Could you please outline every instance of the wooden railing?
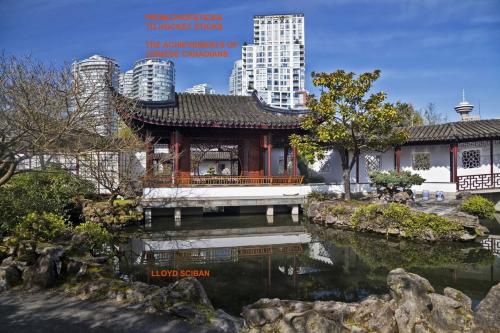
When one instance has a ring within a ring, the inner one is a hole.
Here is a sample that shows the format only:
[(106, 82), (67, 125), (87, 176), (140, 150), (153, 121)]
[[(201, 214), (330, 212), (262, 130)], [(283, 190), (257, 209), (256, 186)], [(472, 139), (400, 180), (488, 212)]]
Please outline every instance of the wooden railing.
[(458, 176), (457, 187), (457, 191), (479, 190), (492, 189), (496, 189), (496, 188), (500, 189), (500, 173), (495, 173), (491, 174), (466, 175), (462, 176)]
[(191, 176), (187, 177), (183, 177), (161, 177), (145, 178), (143, 179), (145, 187), (163, 187), (186, 186), (250, 186), (273, 185), (285, 185), (302, 184), (304, 176)]

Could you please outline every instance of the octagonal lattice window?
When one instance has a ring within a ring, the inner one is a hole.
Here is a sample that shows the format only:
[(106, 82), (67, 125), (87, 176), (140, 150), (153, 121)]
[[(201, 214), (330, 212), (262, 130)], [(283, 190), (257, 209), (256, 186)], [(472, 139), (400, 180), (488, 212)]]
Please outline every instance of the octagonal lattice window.
[(462, 152), (462, 156), (461, 161), (462, 163), (462, 167), (467, 169), (480, 167), (481, 161), (480, 154), (480, 150), (478, 149), (472, 149), (470, 150), (466, 150)]
[(412, 166), (413, 170), (429, 170), (430, 168), (430, 153), (426, 152), (420, 152), (418, 153), (414, 153), (412, 157)]
[(363, 157), (365, 158), (365, 163), (366, 171), (369, 173), (376, 171), (379, 171), (381, 166), (381, 159), (379, 155), (375, 155), (367, 154)]

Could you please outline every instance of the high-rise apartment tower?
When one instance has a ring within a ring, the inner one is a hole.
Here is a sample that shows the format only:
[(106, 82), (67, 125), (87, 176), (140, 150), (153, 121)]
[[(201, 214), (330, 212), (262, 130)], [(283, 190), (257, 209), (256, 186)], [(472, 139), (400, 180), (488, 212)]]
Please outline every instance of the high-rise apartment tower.
[(267, 104), (279, 108), (300, 108), (304, 106), (305, 98), (305, 47), (304, 14), (291, 14), (287, 15), (259, 15), (253, 17), (254, 39), (254, 44), (242, 45), (242, 64), (243, 68), (242, 89), (245, 94), (251, 94), (255, 89), (260, 99)]
[(138, 60), (135, 64), (133, 70), (133, 76), (131, 97), (146, 101), (162, 101), (173, 100), (175, 97), (175, 68), (173, 62), (160, 59), (148, 59), (150, 58)]
[(88, 58), (72, 63), (72, 70), (75, 80), (74, 84), (78, 84), (80, 102), (72, 107), (84, 107), (88, 109), (84, 112), (88, 112), (94, 115), (94, 127), (96, 132), (102, 135), (109, 135), (116, 131), (117, 125), (117, 114), (111, 109), (110, 96), (111, 92), (110, 87), (118, 89), (119, 66), (114, 59), (99, 55), (94, 55)]

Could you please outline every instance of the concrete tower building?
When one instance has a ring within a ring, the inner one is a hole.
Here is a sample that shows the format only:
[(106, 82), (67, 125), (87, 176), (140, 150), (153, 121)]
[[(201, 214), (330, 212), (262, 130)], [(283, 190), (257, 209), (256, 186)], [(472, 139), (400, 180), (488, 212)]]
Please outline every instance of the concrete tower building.
[(242, 62), (243, 70), (242, 85), (244, 94), (250, 94), (256, 90), (261, 100), (270, 106), (282, 108), (300, 108), (304, 106), (305, 100), (305, 47), (304, 14), (291, 14), (289, 15), (274, 15), (254, 16), (253, 22), (254, 32), (254, 44), (242, 45)]
[(132, 93), (133, 85), (133, 70), (129, 70), (124, 73), (120, 73), (119, 78), (119, 93), (125, 96), (130, 97), (131, 97)]
[[(236, 62), (235, 60), (233, 67), (229, 80), (229, 94), (232, 95), (244, 95), (243, 88), (243, 61), (241, 60), (237, 60)], [(245, 93), (246, 95), (246, 91), (245, 89)]]
[(175, 68), (173, 62), (160, 59), (141, 59), (135, 63), (133, 71), (133, 77), (131, 97), (146, 101), (161, 101), (172, 100), (175, 96)]
[(73, 62), (72, 67), (73, 74), (75, 77), (75, 84), (81, 85), (80, 92), (81, 101), (86, 101), (89, 111), (95, 114), (95, 128), (96, 132), (102, 135), (108, 135), (116, 131), (117, 125), (117, 114), (111, 109), (110, 100), (110, 87), (118, 89), (119, 66), (114, 59), (99, 55), (94, 55), (89, 58)]
[(203, 95), (210, 94), (215, 94), (215, 91), (209, 84), (205, 83), (201, 83), (203, 84), (199, 84), (195, 85), (192, 87), (185, 90), (186, 93), (199, 94), (205, 94)]

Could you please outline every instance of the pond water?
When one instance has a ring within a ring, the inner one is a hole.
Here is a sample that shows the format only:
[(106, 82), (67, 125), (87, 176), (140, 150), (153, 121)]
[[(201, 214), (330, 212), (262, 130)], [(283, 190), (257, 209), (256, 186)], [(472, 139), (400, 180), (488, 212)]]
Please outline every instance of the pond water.
[[(179, 277), (153, 277), (150, 273), (165, 270), (196, 270), (209, 271), (210, 276), (199, 278), (214, 306), (235, 315), (239, 315), (243, 306), (254, 302), (263, 297), (284, 299), (357, 301), (371, 294), (382, 294), (388, 291), (385, 283), (387, 274), (391, 269), (402, 267), (427, 278), (439, 293), (448, 286), (461, 290), (473, 299), (475, 307), (493, 285), (500, 281), (500, 239), (492, 238), (472, 243), (432, 243), (388, 239), (374, 235), (334, 230), (323, 230), (308, 224), (305, 219), (294, 220), (288, 215), (277, 215), (271, 220), (261, 215), (242, 215), (238, 216), (214, 216), (184, 217), (180, 226), (176, 227), (172, 218), (153, 217), (153, 229), (136, 230), (124, 250), (127, 255), (121, 266), (122, 271), (133, 279), (160, 285), (167, 285)], [(499, 234), (498, 221), (491, 221), (489, 227)]]

